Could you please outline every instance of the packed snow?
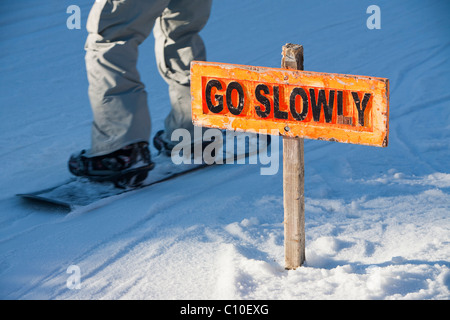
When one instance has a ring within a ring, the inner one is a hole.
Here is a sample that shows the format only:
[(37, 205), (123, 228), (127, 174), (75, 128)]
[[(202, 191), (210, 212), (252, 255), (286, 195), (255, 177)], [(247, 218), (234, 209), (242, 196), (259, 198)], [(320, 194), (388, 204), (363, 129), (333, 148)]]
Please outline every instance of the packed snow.
[[(269, 67), (280, 67), (282, 46), (288, 42), (304, 45), (305, 70), (381, 77), (390, 79), (390, 124), (389, 147), (383, 148), (310, 140), (305, 141), (306, 264), (295, 270), (284, 270), (282, 149), (277, 150), (281, 168), (276, 175), (260, 175), (262, 164), (216, 166), (142, 190), (102, 201), (70, 212), (20, 200), (15, 194), (52, 186), (71, 177), (65, 164), (71, 153), (89, 146), (92, 116), (89, 106), (84, 58), (85, 24), (93, 0), (21, 1), (0, 1), (0, 137), (2, 169), (0, 173), (0, 299), (430, 299), (447, 300), (450, 296), (450, 98), (448, 87), (450, 80), (450, 4), (447, 0), (345, 1), (246, 0), (214, 1), (210, 20), (202, 32), (210, 61)], [(154, 133), (161, 128), (169, 107), (166, 83), (159, 77), (154, 60), (153, 39), (152, 35), (140, 48), (139, 68), (148, 93)], [(365, 11), (372, 3), (380, 7), (381, 29), (369, 29), (366, 23), (371, 14)], [(81, 13), (81, 29), (69, 29), (66, 23), (71, 14), (66, 11), (70, 5), (78, 5)], [(71, 282), (78, 274), (80, 282)]]

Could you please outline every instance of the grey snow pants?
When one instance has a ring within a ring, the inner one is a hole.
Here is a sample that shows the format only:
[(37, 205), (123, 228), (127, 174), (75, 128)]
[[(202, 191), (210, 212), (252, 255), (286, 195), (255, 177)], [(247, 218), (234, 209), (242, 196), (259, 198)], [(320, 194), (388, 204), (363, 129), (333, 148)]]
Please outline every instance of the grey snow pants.
[(89, 156), (96, 156), (110, 153), (134, 142), (149, 141), (151, 130), (151, 121), (147, 101), (147, 94), (137, 69), (138, 47), (149, 35), (153, 28), (156, 61), (160, 74), (168, 84), (170, 101), (172, 108), (165, 121), (165, 138), (170, 139), (171, 133), (179, 127), (193, 131), (190, 97), (190, 61), (195, 60), (206, 60), (204, 43), (198, 34), (206, 24), (210, 14), (212, 0), (96, 0), (89, 15), (87, 25), (88, 35), (85, 46), (86, 54), (85, 58), (89, 87), (88, 92), (94, 119), (92, 129), (92, 138)]

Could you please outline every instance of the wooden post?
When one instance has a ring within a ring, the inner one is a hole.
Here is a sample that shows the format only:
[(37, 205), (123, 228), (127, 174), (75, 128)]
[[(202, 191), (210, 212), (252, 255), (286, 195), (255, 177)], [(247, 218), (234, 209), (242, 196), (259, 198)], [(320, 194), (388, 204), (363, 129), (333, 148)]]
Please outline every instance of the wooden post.
[[(282, 49), (282, 69), (227, 64), (213, 62), (195, 61), (191, 62), (191, 94), (193, 123), (198, 126), (226, 129), (251, 132), (262, 130), (283, 136), (283, 183), (284, 203), (285, 269), (295, 269), (305, 262), (304, 159), (303, 138), (386, 147), (388, 142), (389, 124), (389, 80), (384, 78), (316, 72), (302, 72), (296, 70), (303, 70), (303, 46), (287, 44)], [(325, 95), (329, 93), (330, 99), (336, 99), (336, 107), (333, 112), (324, 107), (324, 117), (320, 119), (309, 116), (301, 120), (305, 114), (299, 114), (300, 105), (291, 107), (291, 100), (300, 96), (304, 103), (304, 107), (311, 107), (305, 102), (315, 99), (314, 92), (319, 93), (319, 104), (327, 103)], [(238, 93), (238, 101), (233, 100), (233, 93)], [(267, 95), (272, 92), (273, 99), (264, 96), (261, 92)], [(282, 108), (288, 106), (287, 110), (279, 110), (280, 105)], [(225, 104), (223, 99), (232, 100)]]
[[(304, 142), (303, 138), (299, 138), (283, 137), (283, 183), (284, 205), (284, 225), (285, 269), (295, 269), (303, 264), (305, 260), (305, 224), (304, 183)], [(281, 67), (289, 69), (303, 70), (303, 46), (287, 43), (282, 49), (282, 58)]]

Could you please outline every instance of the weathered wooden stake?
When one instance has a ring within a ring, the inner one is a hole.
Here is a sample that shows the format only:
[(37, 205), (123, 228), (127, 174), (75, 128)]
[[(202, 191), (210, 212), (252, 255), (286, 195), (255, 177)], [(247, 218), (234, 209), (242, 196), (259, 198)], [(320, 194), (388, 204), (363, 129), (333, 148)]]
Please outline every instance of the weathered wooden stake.
[[(283, 183), (284, 205), (284, 227), (285, 265), (285, 269), (295, 269), (303, 264), (305, 260), (305, 219), (304, 188), (304, 142), (303, 138), (293, 137), (283, 137)], [(303, 46), (288, 43), (282, 47), (282, 58), (281, 67), (289, 69), (303, 70)], [(289, 128), (284, 129), (289, 131)]]
[[(303, 46), (286, 43), (282, 50), (282, 69), (227, 64), (223, 63), (192, 61), (191, 68), (192, 119), (195, 125), (222, 129), (254, 132), (261, 130), (268, 130), (274, 135), (279, 134), (283, 136), (283, 181), (284, 203), (285, 269), (295, 269), (305, 262), (304, 145), (303, 138), (386, 147), (388, 142), (389, 122), (389, 79), (383, 78), (315, 72), (302, 72), (303, 68)], [(299, 95), (303, 103), (296, 102)], [(305, 110), (299, 114), (302, 104)]]

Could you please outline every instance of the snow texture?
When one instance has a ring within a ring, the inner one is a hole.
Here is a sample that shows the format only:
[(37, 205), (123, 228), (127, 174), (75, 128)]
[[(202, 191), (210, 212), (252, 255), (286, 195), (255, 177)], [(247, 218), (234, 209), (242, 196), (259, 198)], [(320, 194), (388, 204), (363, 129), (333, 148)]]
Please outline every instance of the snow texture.
[[(303, 44), (305, 54), (305, 70), (376, 76), (390, 78), (390, 139), (387, 149), (312, 140), (305, 141), (306, 199), (306, 265), (296, 270), (284, 270), (282, 167), (282, 154), (280, 150), (280, 169), (277, 175), (260, 175), (260, 165), (226, 165), (210, 168), (146, 189), (67, 213), (21, 201), (15, 194), (52, 186), (69, 178), (66, 162), (71, 153), (89, 146), (91, 119), (84, 62), (85, 24), (92, 1), (84, 0), (32, 1), (0, 1), (0, 140), (2, 169), (0, 173), (0, 299), (431, 299), (448, 300), (450, 296), (450, 95), (447, 87), (450, 82), (450, 3), (445, 0), (376, 1), (381, 10), (381, 29), (368, 30), (366, 8), (374, 3), (365, 0), (331, 1), (258, 0), (214, 2), (210, 21), (202, 32), (210, 61), (272, 67), (280, 67), (281, 47), (287, 42)], [(148, 90), (154, 132), (162, 128), (169, 106), (166, 84), (159, 78), (154, 60), (153, 41), (151, 36), (140, 48), (139, 68)], [(81, 10), (81, 29), (69, 30), (66, 25), (68, 5), (78, 5)], [(71, 265), (79, 266), (80, 290), (68, 285), (73, 276)]]

